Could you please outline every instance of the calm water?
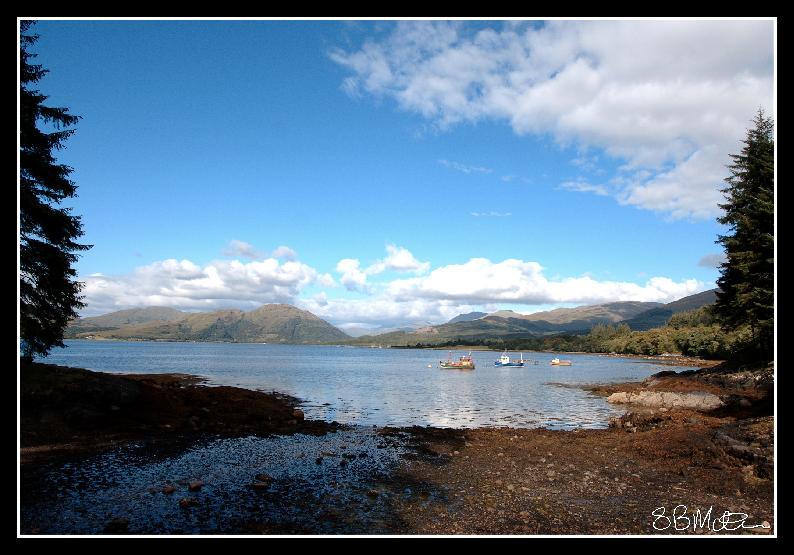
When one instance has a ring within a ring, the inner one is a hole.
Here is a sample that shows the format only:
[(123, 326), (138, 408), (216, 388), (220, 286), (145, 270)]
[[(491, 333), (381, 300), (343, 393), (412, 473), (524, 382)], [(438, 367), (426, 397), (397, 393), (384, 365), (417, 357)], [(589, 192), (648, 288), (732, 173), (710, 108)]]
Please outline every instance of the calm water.
[[(265, 391), (280, 391), (304, 400), (302, 407), (308, 418), (362, 425), (429, 425), (447, 427), (507, 426), (567, 429), (576, 427), (605, 428), (609, 417), (623, 413), (603, 400), (571, 385), (639, 380), (659, 371), (681, 369), (634, 360), (586, 355), (564, 355), (574, 363), (569, 367), (550, 366), (549, 362), (554, 355), (547, 353), (524, 353), (524, 357), (537, 360), (540, 364), (516, 368), (495, 368), (493, 364), (500, 352), (472, 352), (477, 370), (469, 371), (438, 369), (438, 360), (447, 358), (447, 351), (430, 350), (252, 344), (134, 342), (69, 340), (67, 349), (55, 349), (45, 362), (108, 372), (133, 373), (190, 373), (208, 378), (211, 384), (237, 386)], [(453, 351), (454, 358), (466, 353)]]

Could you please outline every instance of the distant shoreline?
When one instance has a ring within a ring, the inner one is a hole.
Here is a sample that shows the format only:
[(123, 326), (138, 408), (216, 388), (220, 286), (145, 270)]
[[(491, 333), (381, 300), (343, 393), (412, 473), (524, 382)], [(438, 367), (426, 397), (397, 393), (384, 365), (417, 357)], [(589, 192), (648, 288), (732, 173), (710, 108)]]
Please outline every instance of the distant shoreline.
[[(447, 351), (500, 352), (505, 350), (492, 348), (479, 345), (446, 347), (442, 346), (422, 346), (368, 345), (357, 345), (334, 343), (302, 343), (268, 342), (207, 341), (162, 339), (128, 339), (99, 337), (91, 338), (82, 337), (80, 338), (64, 338), (73, 341), (112, 341), (146, 343), (179, 343), (208, 344), (267, 345), (300, 346), (341, 347), (380, 349)], [(648, 361), (667, 365), (709, 368), (716, 366), (724, 362), (723, 360), (711, 360), (677, 354), (659, 355), (642, 355), (598, 352), (564, 351), (529, 350), (525, 351), (509, 350), (511, 352), (539, 353), (557, 355), (588, 355), (615, 358), (622, 358)]]

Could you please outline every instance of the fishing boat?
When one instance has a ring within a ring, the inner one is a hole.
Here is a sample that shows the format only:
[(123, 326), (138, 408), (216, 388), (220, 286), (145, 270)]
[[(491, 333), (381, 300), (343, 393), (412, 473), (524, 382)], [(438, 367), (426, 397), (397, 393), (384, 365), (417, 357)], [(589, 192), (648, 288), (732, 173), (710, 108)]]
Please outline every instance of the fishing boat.
[(522, 353), (519, 360), (511, 360), (507, 353), (506, 349), (498, 360), (493, 362), (495, 367), (523, 367), (525, 363), (523, 357)]
[(568, 360), (560, 360), (560, 359), (555, 357), (555, 358), (550, 361), (551, 366), (552, 365), (563, 366), (570, 366), (572, 365), (572, 361)]
[(439, 361), (439, 367), (443, 369), (476, 369), (470, 352), (468, 355), (461, 356), (457, 361), (452, 360), (452, 352), (450, 351), (447, 360)]

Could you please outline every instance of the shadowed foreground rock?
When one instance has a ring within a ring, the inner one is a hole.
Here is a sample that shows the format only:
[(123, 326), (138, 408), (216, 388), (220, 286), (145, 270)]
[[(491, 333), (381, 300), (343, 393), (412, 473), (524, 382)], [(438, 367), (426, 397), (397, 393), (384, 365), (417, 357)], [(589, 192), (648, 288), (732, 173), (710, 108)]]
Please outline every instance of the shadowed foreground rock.
[(112, 374), (36, 363), (20, 368), (21, 441), (23, 461), (57, 451), (88, 450), (113, 446), (125, 440), (167, 438), (179, 435), (207, 433), (229, 436), (304, 433), (323, 433), (337, 426), (320, 421), (303, 420), (301, 411), (295, 407), (299, 401), (286, 395), (272, 394), (226, 386), (212, 387), (201, 385), (199, 377), (179, 374)]

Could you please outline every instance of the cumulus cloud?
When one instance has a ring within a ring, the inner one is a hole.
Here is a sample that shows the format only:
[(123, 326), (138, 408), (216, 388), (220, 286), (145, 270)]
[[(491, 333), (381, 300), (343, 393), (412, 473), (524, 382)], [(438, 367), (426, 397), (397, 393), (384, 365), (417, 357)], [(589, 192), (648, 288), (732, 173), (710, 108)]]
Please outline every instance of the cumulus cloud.
[(278, 247), (272, 252), (272, 256), (276, 258), (282, 258), (288, 260), (297, 260), (297, 253), (292, 249), (283, 245)]
[(380, 274), (388, 270), (404, 273), (408, 272), (418, 274), (426, 273), (430, 267), (430, 262), (419, 262), (407, 248), (391, 245), (386, 246), (387, 256), (373, 263), (365, 268), (361, 268), (361, 262), (357, 259), (342, 259), (337, 264), (336, 269), (341, 275), (340, 281), (348, 290), (372, 293), (372, 287), (367, 281), (368, 276)]
[(509, 259), (496, 263), (484, 258), (474, 258), (463, 264), (449, 265), (435, 269), (428, 276), (392, 281), (388, 288), (388, 294), (397, 301), (407, 301), (426, 299), (465, 302), (469, 304), (502, 303), (516, 303), (534, 305), (561, 303), (593, 304), (618, 301), (670, 302), (684, 296), (704, 290), (706, 285), (694, 279), (677, 282), (665, 277), (652, 277), (642, 286), (631, 282), (597, 281), (589, 276), (574, 277), (557, 280), (550, 280), (544, 276), (542, 266), (536, 262), (527, 262), (516, 259)]
[(340, 280), (341, 284), (347, 289), (351, 291), (360, 291), (364, 292), (369, 290), (367, 283), (367, 274), (361, 268), (359, 259), (341, 259), (336, 266), (336, 271), (342, 274)]
[(411, 272), (419, 274), (427, 272), (430, 267), (430, 262), (421, 262), (416, 259), (412, 253), (405, 248), (392, 245), (386, 245), (387, 255), (384, 259), (377, 261), (366, 269), (367, 274), (372, 275), (381, 273), (387, 270), (391, 270), (399, 272)]
[(375, 298), (359, 299), (328, 299), (324, 304), (313, 298), (300, 300), (297, 305), (342, 328), (368, 328), (373, 331), (383, 328), (395, 328), (411, 323), (444, 323), (459, 314), (481, 309), (481, 307), (461, 302), (427, 299), (415, 299), (407, 301), (397, 301), (387, 296), (380, 296)]
[(420, 114), (442, 129), (460, 123), (491, 119), (507, 121), (518, 134), (552, 134), (560, 143), (599, 148), (609, 156), (626, 162), (624, 167), (634, 178), (621, 177), (612, 193), (623, 204), (670, 214), (674, 218), (710, 218), (717, 214), (729, 154), (735, 153), (759, 105), (772, 114), (773, 70), (773, 23), (769, 21), (552, 21), (541, 25), (507, 24), (500, 27), (475, 30), (461, 22), (427, 21), (398, 22), (390, 35), (370, 39), (353, 51), (335, 49), (330, 57), (351, 72), (344, 85), (347, 92), (393, 98), (402, 109)]
[(264, 260), (245, 262), (237, 261), (216, 261), (204, 266), (200, 266), (188, 260), (168, 259), (137, 268), (131, 274), (115, 276), (91, 275), (83, 279), (85, 285), (83, 292), (87, 306), (86, 314), (98, 314), (127, 308), (147, 306), (165, 306), (189, 310), (212, 310), (231, 307), (251, 309), (266, 303), (293, 303), (304, 288), (315, 283), (329, 285), (334, 282), (330, 275), (318, 273), (314, 268), (296, 261), (280, 262), (272, 257)]
[[(86, 306), (85, 316), (142, 306), (167, 306), (179, 309), (209, 311), (224, 308), (254, 309), (266, 303), (289, 303), (308, 310), (337, 325), (374, 329), (396, 327), (419, 322), (442, 323), (461, 313), (476, 311), (492, 312), (505, 305), (533, 307), (566, 304), (592, 304), (627, 300), (667, 302), (707, 289), (706, 284), (693, 280), (676, 281), (665, 277), (651, 277), (642, 284), (613, 281), (599, 281), (588, 275), (550, 279), (545, 276), (543, 267), (538, 262), (513, 259), (494, 262), (484, 258), (473, 258), (464, 263), (441, 266), (430, 271), (430, 262), (420, 262), (405, 248), (389, 244), (386, 257), (363, 269), (358, 259), (342, 259), (336, 266), (342, 287), (364, 295), (358, 298), (332, 298), (324, 289), (338, 286), (333, 277), (299, 261), (283, 261), (272, 257), (256, 261), (222, 260), (200, 265), (188, 260), (167, 259), (137, 268), (129, 274), (112, 276), (96, 273), (83, 277)], [(368, 283), (368, 277), (388, 270), (415, 275), (372, 284)]]
[(257, 259), (264, 258), (265, 254), (249, 243), (236, 239), (232, 239), (223, 251), (223, 255), (229, 257), (238, 257), (252, 260)]

